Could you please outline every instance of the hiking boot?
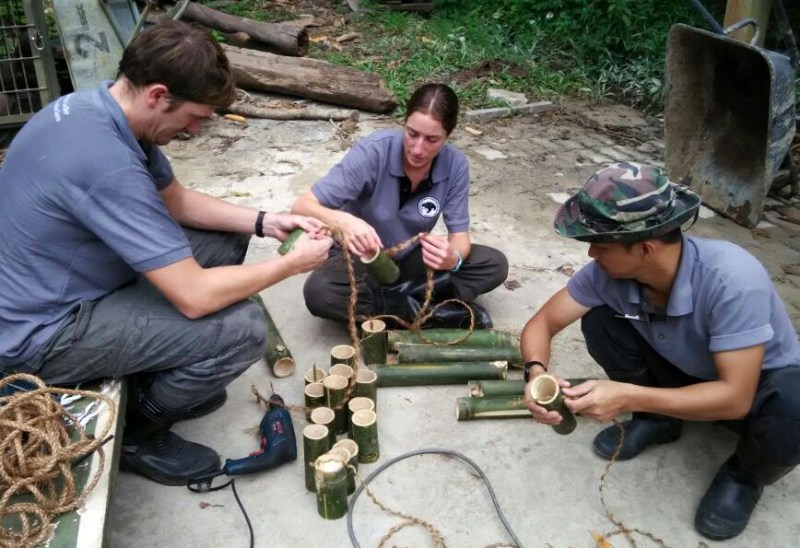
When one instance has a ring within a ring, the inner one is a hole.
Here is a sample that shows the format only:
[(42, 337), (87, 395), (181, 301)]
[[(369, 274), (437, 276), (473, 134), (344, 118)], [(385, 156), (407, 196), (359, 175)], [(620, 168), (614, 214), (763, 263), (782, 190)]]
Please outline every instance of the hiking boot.
[(167, 485), (185, 485), (196, 479), (212, 476), (220, 471), (220, 457), (214, 450), (205, 446), (185, 440), (171, 431), (162, 430), (144, 439), (134, 442), (123, 441), (121, 456), (121, 465), (152, 480)]
[[(622, 447), (615, 460), (628, 460), (635, 457), (646, 448), (652, 445), (669, 443), (679, 439), (681, 432), (681, 421), (677, 419), (665, 418), (657, 419), (634, 415), (633, 419), (623, 422), (621, 425), (624, 430), (624, 439)], [(602, 430), (594, 439), (593, 446), (595, 453), (608, 460), (612, 458), (619, 446), (620, 426), (616, 424)]]

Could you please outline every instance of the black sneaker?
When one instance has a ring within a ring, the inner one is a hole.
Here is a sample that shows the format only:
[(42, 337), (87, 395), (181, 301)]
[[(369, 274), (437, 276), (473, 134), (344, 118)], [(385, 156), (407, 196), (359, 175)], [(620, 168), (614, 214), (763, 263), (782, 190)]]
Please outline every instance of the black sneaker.
[(161, 431), (146, 439), (130, 443), (123, 442), (120, 459), (122, 466), (157, 482), (167, 485), (185, 485), (194, 479), (212, 476), (220, 471), (220, 457), (214, 450), (203, 445), (185, 440), (171, 431)]

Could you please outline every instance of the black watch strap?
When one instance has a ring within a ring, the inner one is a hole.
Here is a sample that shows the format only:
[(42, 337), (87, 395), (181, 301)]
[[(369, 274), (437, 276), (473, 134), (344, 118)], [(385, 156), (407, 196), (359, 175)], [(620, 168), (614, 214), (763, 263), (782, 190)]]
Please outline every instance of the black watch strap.
[(257, 217), (255, 224), (255, 236), (262, 238), (264, 237), (263, 226), (263, 220), (265, 215), (265, 211), (259, 211)]
[(546, 370), (545, 366), (541, 361), (533, 360), (524, 362), (523, 376), (525, 383), (529, 382), (530, 378), (530, 372), (531, 368), (538, 365), (543, 368), (542, 369)]

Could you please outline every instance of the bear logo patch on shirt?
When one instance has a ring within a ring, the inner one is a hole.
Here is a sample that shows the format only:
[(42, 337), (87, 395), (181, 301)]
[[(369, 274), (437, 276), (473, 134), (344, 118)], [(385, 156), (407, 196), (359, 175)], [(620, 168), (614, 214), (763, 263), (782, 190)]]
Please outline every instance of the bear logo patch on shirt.
[(437, 199), (429, 196), (424, 198), (419, 201), (418, 206), (418, 210), (420, 214), (424, 217), (430, 218), (435, 216), (439, 213), (440, 209), (440, 205)]

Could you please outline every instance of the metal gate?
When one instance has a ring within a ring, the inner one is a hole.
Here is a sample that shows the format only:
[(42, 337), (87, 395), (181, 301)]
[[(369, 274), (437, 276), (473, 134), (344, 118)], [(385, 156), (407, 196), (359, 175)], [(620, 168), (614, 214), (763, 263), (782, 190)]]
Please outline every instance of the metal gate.
[(40, 109), (59, 95), (59, 91), (47, 25), (41, 0), (3, 0), (0, 4), (0, 128), (21, 125)]

